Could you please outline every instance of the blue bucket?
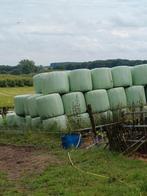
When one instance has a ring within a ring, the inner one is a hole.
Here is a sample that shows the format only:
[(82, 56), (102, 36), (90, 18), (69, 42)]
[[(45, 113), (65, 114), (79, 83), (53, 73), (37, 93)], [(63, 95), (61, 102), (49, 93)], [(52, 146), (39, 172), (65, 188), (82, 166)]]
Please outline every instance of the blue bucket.
[(75, 147), (79, 147), (81, 143), (81, 135), (79, 134), (67, 134), (63, 136), (62, 135), (61, 141), (62, 139), (62, 144), (63, 148), (67, 149), (70, 148)]

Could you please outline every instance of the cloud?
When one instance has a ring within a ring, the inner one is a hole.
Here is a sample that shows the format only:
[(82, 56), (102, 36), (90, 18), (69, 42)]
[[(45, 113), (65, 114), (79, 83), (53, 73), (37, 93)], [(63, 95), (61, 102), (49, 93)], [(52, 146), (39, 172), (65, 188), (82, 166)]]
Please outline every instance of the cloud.
[(42, 64), (47, 65), (51, 62), (64, 61), (83, 61), (112, 58), (147, 59), (147, 55), (145, 51), (147, 50), (147, 36), (146, 38), (147, 30), (147, 4), (146, 0), (136, 1), (138, 0), (111, 0), (113, 1), (105, 0), (101, 1), (95, 0), (58, 0), (50, 1), (46, 0), (42, 1), (38, 0), (27, 0), (23, 1), (17, 0), (5, 0), (1, 0), (0, 13), (1, 18), (0, 23), (1, 28), (0, 35), (0, 64), (6, 64), (15, 65), (22, 58), (29, 58), (34, 60), (38, 64)]

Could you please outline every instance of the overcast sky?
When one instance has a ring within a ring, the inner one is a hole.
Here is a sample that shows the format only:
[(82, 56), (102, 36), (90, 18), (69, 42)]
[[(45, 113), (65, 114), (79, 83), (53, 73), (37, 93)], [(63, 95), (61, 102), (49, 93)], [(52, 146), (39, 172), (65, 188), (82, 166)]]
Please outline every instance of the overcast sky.
[(0, 64), (16, 65), (20, 60), (26, 58), (34, 60), (37, 64), (48, 65), (52, 62), (71, 61), (87, 61), (91, 60), (117, 58), (140, 59), (147, 59), (147, 0), (66, 0), (0, 0)]

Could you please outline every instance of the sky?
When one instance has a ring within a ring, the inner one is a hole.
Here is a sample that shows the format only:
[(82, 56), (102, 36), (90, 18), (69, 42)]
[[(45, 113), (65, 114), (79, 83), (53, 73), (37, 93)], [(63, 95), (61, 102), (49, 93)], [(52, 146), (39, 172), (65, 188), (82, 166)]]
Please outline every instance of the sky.
[(15, 65), (22, 59), (29, 59), (34, 60), (37, 65), (48, 65), (52, 62), (78, 61), (87, 61), (103, 59), (125, 58), (126, 59), (147, 59), (147, 0), (65, 0), (0, 0), (0, 64)]

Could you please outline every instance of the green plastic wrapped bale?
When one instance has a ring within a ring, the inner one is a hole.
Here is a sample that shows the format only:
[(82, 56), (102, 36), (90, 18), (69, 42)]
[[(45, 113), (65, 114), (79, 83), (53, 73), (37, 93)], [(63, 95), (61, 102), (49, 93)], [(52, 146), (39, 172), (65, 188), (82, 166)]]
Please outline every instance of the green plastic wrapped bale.
[(133, 67), (132, 72), (133, 85), (147, 85), (147, 64), (141, 64), (143, 65), (138, 65)]
[(3, 127), (4, 125), (4, 121), (2, 115), (0, 115), (0, 127)]
[(35, 75), (33, 78), (33, 82), (34, 88), (36, 93), (42, 93), (43, 87), (43, 81), (45, 77), (47, 74), (48, 73), (42, 73)]
[(47, 131), (58, 131), (56, 132), (65, 131), (67, 128), (67, 119), (66, 115), (61, 115), (63, 116), (59, 116), (57, 117), (51, 118), (44, 120), (43, 121), (43, 129)]
[(92, 108), (92, 111), (93, 113), (102, 112), (109, 110), (110, 108), (108, 97), (107, 92), (106, 90), (102, 89), (103, 90), (98, 90), (90, 91), (85, 94), (86, 104), (88, 105), (90, 104)]
[(86, 112), (86, 105), (84, 96), (82, 92), (71, 92), (73, 93), (69, 93), (62, 96), (63, 103), (66, 116), (67, 115), (72, 115), (84, 113)]
[(18, 126), (20, 128), (24, 128), (26, 125), (26, 119), (23, 117), (16, 115), (16, 126)]
[(31, 116), (29, 115), (28, 114), (25, 118), (26, 123), (26, 127), (29, 128), (31, 128)]
[(119, 88), (114, 88), (107, 91), (109, 99), (110, 107), (111, 110), (114, 110), (123, 108), (127, 107), (127, 101), (125, 91), (123, 87), (117, 87)]
[(91, 71), (87, 69), (79, 69), (77, 70), (71, 71), (69, 75), (70, 89), (73, 92), (77, 91), (86, 92), (92, 90), (92, 84)]
[(28, 111), (29, 109), (29, 115), (33, 118), (38, 117), (39, 116), (38, 107), (36, 99), (41, 96), (43, 95), (40, 94), (36, 94), (31, 96), (27, 99)]
[(6, 123), (8, 127), (16, 127), (17, 126), (16, 121), (16, 115), (13, 111), (13, 113), (8, 113), (6, 116)]
[(91, 125), (89, 115), (88, 113), (85, 113), (76, 115), (72, 116), (68, 116), (67, 118), (68, 124), (68, 129), (72, 131), (84, 128), (88, 128), (92, 126)]
[(57, 71), (53, 72), (50, 72), (46, 75), (45, 76), (43, 79), (43, 93), (44, 95), (54, 93), (60, 93), (58, 94), (68, 93), (69, 91), (69, 86), (68, 73), (67, 73), (64, 71)]
[(23, 98), (25, 99), (23, 100), (24, 104), (24, 109), (25, 115), (29, 115), (29, 108), (31, 106), (27, 104), (27, 101), (30, 96), (31, 98), (31, 95), (29, 95)]
[(41, 118), (42, 119), (46, 119), (62, 115), (64, 114), (64, 110), (62, 100), (59, 94), (55, 93), (53, 94), (47, 95), (38, 97), (37, 99), (36, 97), (37, 102), (39, 115)]
[(113, 82), (112, 78), (111, 69), (109, 68), (95, 68), (97, 69), (93, 69), (91, 72), (93, 87), (94, 90), (99, 89), (108, 89), (113, 88)]
[(25, 109), (25, 104), (23, 104), (27, 101), (25, 100), (31, 95), (25, 94), (27, 95), (18, 95), (14, 97), (14, 101), (15, 113), (20, 116), (25, 116), (26, 108)]
[(96, 126), (101, 125), (107, 124), (113, 122), (113, 116), (112, 111), (109, 110), (105, 112), (97, 113), (93, 114), (94, 119), (95, 123)]
[(140, 107), (145, 105), (146, 103), (145, 93), (144, 88), (143, 86), (131, 86), (133, 87), (126, 88), (126, 93), (128, 106), (131, 107)]
[(132, 85), (132, 76), (130, 67), (126, 66), (118, 66), (111, 69), (112, 74), (113, 82), (114, 87), (127, 87)]
[(34, 117), (36, 118), (32, 118), (31, 121), (31, 125), (33, 129), (35, 128), (36, 129), (40, 129), (42, 125), (42, 122), (40, 117)]

